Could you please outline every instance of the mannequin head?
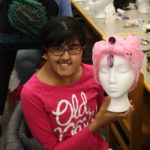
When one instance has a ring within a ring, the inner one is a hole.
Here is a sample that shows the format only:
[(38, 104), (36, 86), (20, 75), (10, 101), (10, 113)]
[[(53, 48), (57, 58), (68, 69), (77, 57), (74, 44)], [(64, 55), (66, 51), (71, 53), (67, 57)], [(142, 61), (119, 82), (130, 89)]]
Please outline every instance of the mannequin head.
[(134, 81), (134, 72), (128, 63), (128, 61), (121, 56), (117, 55), (113, 55), (113, 65), (111, 68), (108, 64), (108, 60), (110, 56), (111, 55), (107, 54), (102, 57), (102, 58), (99, 65), (99, 75), (98, 73), (99, 80), (103, 87), (106, 93), (112, 98), (116, 98), (120, 97), (125, 94), (129, 92), (128, 91), (131, 87)]
[(111, 98), (111, 102), (109, 107), (108, 108), (109, 111), (118, 112), (126, 111), (128, 108), (130, 104), (128, 100), (128, 92), (134, 89), (138, 80), (139, 76), (139, 72), (141, 67), (144, 56), (145, 55), (141, 52), (139, 48), (141, 43), (141, 39), (135, 36), (131, 35), (130, 35), (125, 39), (121, 38), (123, 37), (118, 36), (109, 38), (109, 41), (107, 42), (104, 41), (96, 42), (93, 48), (93, 54), (92, 58), (93, 62), (94, 72), (95, 81), (103, 86), (103, 87), (105, 91)]
[(138, 11), (141, 13), (150, 13), (150, 1), (148, 0), (137, 0)]
[[(144, 57), (144, 55), (142, 51), (140, 50), (141, 40), (139, 37), (133, 35), (129, 35), (125, 40), (122, 36), (110, 37), (108, 42), (101, 40), (103, 41), (96, 42), (93, 48), (93, 53), (92, 58), (94, 69), (95, 81), (100, 84), (99, 75), (99, 65), (102, 59), (105, 55), (109, 55), (108, 60), (110, 62), (109, 64), (110, 66), (112, 62), (113, 64), (113, 58), (112, 58), (115, 55), (123, 57), (126, 60), (133, 71), (134, 73), (134, 81), (130, 89), (131, 90), (133, 90), (135, 87), (139, 77), (139, 72), (141, 68)], [(111, 54), (112, 56), (111, 58)], [(109, 58), (110, 57), (110, 60)]]
[(113, 5), (113, 0), (92, 0), (94, 1), (90, 1), (90, 6), (89, 6), (91, 11), (95, 12), (94, 13), (94, 17), (97, 18), (105, 18), (105, 13), (106, 13), (105, 11), (107, 8), (108, 5), (109, 7), (110, 8), (109, 4), (110, 5), (111, 3), (111, 7), (112, 5), (114, 9), (111, 10), (111, 13), (114, 13), (115, 11), (115, 9)]

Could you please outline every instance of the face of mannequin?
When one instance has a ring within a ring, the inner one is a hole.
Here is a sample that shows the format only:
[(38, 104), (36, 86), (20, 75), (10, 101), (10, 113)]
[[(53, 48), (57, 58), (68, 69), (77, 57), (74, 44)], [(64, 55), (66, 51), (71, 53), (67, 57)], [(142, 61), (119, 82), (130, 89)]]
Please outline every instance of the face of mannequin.
[(105, 55), (101, 60), (99, 67), (99, 77), (101, 84), (103, 87), (105, 91), (109, 96), (113, 98), (117, 98), (123, 96), (123, 95), (128, 93), (128, 91), (131, 87), (134, 81), (134, 73), (130, 66), (129, 65), (127, 60), (120, 56), (114, 55), (113, 67), (109, 67), (107, 64), (107, 57), (110, 55)]

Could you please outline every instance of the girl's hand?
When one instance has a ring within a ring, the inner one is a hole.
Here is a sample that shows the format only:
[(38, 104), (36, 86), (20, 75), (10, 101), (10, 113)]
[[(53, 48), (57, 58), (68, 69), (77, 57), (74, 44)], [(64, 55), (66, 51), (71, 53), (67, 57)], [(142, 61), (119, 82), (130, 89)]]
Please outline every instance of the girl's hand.
[(103, 102), (98, 113), (96, 115), (94, 120), (89, 126), (90, 131), (94, 134), (94, 133), (105, 125), (112, 121), (119, 119), (122, 119), (127, 118), (133, 113), (134, 109), (133, 105), (130, 106), (126, 112), (117, 113), (115, 112), (111, 112), (107, 111), (107, 108), (110, 102), (110, 98), (109, 97), (105, 97)]

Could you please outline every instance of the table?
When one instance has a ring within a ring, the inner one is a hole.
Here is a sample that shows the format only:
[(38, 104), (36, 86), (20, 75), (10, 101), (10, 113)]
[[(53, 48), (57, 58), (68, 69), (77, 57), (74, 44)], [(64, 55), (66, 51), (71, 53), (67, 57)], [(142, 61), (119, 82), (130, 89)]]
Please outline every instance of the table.
[[(128, 22), (130, 20), (130, 22), (134, 21), (135, 19), (142, 24), (142, 21), (150, 21), (150, 14), (144, 14), (138, 13), (137, 9), (136, 9), (125, 11), (124, 15), (130, 18), (129, 19), (129, 20), (118, 20), (117, 21), (107, 25), (105, 22), (105, 19), (98, 19), (93, 17), (94, 15), (94, 13), (85, 8), (89, 7), (88, 6), (88, 0), (81, 1), (77, 1), (71, 0), (72, 5), (76, 8), (85, 19), (96, 32), (101, 35), (101, 37), (105, 40), (112, 34), (119, 34), (122, 36), (126, 36), (130, 34), (134, 34), (138, 36), (143, 39), (148, 40), (150, 41), (150, 33), (145, 33), (142, 26), (141, 25), (137, 27), (131, 28), (125, 28)], [(147, 57), (146, 58), (147, 54), (145, 52), (144, 55), (144, 61), (142, 66), (141, 71), (144, 75), (144, 84), (146, 89), (150, 92), (150, 71), (149, 73), (146, 69)], [(146, 45), (148, 46), (141, 46), (141, 50), (145, 50), (150, 49), (150, 44)]]

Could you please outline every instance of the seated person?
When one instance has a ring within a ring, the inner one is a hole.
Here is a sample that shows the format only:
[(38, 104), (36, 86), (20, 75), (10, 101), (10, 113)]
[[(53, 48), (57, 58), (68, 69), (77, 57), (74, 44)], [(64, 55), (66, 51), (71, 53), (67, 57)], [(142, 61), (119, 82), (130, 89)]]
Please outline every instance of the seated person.
[(42, 68), (30, 78), (28, 82), (24, 86), (22, 90), (21, 97), (23, 112), (28, 125), (33, 136), (48, 150), (61, 150), (59, 149), (68, 150), (108, 150), (108, 145), (104, 139), (103, 139), (98, 131), (108, 123), (117, 119), (122, 119), (131, 115), (134, 109), (132, 105), (129, 107), (128, 111), (121, 113), (114, 113), (106, 111), (110, 101), (109, 97), (104, 97), (102, 87), (94, 81), (93, 66), (81, 63), (86, 41), (86, 36), (81, 24), (78, 21), (71, 17), (58, 17), (50, 20), (40, 31), (40, 42), (43, 49), (43, 57), (46, 61)]

